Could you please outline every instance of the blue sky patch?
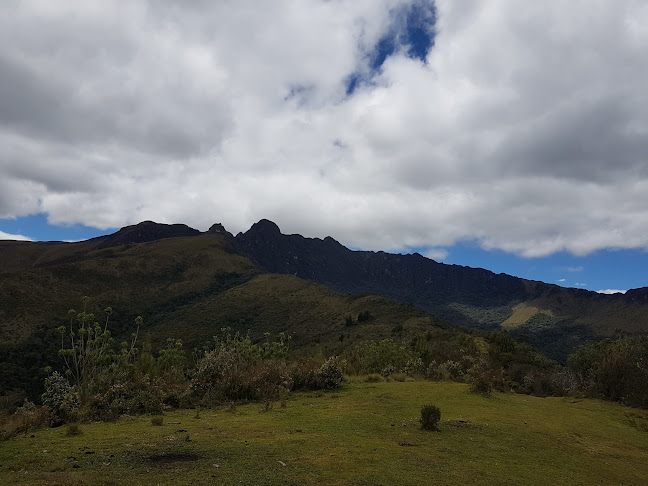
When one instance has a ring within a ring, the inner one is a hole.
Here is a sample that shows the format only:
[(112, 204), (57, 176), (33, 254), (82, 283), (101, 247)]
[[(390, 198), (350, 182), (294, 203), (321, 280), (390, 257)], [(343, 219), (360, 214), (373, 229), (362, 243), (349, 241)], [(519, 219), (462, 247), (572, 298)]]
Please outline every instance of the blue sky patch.
[(346, 79), (346, 94), (351, 95), (363, 82), (371, 85), (371, 80), (380, 70), (385, 61), (393, 54), (402, 50), (406, 50), (408, 57), (426, 63), (427, 56), (434, 43), (436, 16), (436, 9), (433, 2), (424, 0), (390, 11), (392, 21), (387, 30), (374, 46), (368, 51), (366, 58), (369, 72), (363, 75), (360, 70), (353, 73)]

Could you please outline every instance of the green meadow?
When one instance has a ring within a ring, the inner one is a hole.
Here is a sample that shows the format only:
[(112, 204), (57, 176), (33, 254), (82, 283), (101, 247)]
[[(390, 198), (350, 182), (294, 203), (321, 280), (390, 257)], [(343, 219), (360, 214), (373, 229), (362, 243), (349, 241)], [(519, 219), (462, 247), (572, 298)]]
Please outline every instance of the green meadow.
[[(589, 399), (546, 398), (500, 393), (484, 396), (469, 393), (466, 384), (420, 381), (366, 383), (358, 378), (336, 392), (293, 393), (285, 403), (235, 405), (214, 409), (172, 411), (164, 415), (161, 427), (154, 424), (151, 416), (124, 417), (115, 422), (80, 424), (80, 435), (69, 435), (69, 426), (31, 431), (0, 443), (0, 484), (51, 485), (159, 485), (246, 484), (415, 485), (424, 484), (529, 485), (566, 484), (646, 485), (648, 478), (648, 412), (609, 402)], [(431, 402), (442, 411), (439, 433), (420, 430), (420, 407)]]

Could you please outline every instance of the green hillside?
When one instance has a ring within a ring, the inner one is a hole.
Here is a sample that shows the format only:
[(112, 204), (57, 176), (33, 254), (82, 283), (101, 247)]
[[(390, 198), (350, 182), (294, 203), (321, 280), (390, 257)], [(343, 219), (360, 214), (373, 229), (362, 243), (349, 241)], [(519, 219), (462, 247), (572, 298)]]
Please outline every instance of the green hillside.
[[(409, 336), (444, 325), (423, 311), (380, 296), (346, 296), (332, 291), (320, 285), (293, 276), (262, 274), (245, 283), (221, 293), (206, 297), (180, 309), (164, 318), (150, 330), (150, 338), (162, 342), (168, 337), (182, 336), (189, 343), (198, 343), (207, 336), (216, 335), (223, 326), (245, 333), (249, 330), (255, 335), (285, 333), (291, 337), (293, 346), (297, 348), (324, 348), (325, 354), (331, 354), (341, 347), (340, 338), (346, 343), (364, 339), (380, 339), (392, 337), (395, 326), (402, 326), (401, 334)], [(370, 317), (367, 321), (348, 326), (344, 323), (347, 316), (355, 317), (368, 310)]]
[(114, 247), (85, 253), (73, 251), (57, 255), (60, 259), (28, 267), (20, 271), (0, 273), (0, 295), (4, 296), (0, 304), (0, 341), (13, 342), (26, 338), (39, 326), (55, 320), (57, 315), (64, 319), (68, 309), (79, 307), (81, 296), (88, 295), (99, 311), (109, 305), (115, 309), (117, 327), (121, 318), (138, 315), (153, 319), (169, 314), (179, 307), (207, 295), (211, 295), (248, 280), (260, 272), (249, 260), (231, 252), (223, 238), (216, 235), (203, 235), (189, 238), (172, 238), (146, 243)]
[[(90, 310), (102, 321), (104, 307), (113, 307), (110, 329), (118, 341), (127, 337), (134, 331), (134, 317), (142, 315), (144, 324), (140, 331), (140, 342), (157, 350), (170, 338), (182, 339), (189, 350), (209, 345), (224, 326), (260, 339), (266, 332), (274, 335), (284, 331), (291, 339), (291, 348), (300, 354), (334, 354), (354, 342), (395, 336), (392, 330), (399, 329), (396, 337), (403, 338), (444, 325), (421, 310), (378, 296), (346, 296), (293, 276), (264, 274), (246, 258), (234, 252), (227, 238), (219, 235), (204, 234), (199, 236), (170, 238), (97, 250), (87, 242), (80, 244), (37, 244), (15, 245), (16, 261), (29, 262), (20, 267), (0, 274), (0, 380), (0, 395), (14, 389), (25, 389), (32, 398), (41, 393), (45, 366), (61, 369), (62, 363), (57, 354), (61, 342), (54, 329), (66, 323), (68, 309), (80, 309), (82, 296), (90, 296)], [(368, 313), (370, 319), (350, 327), (344, 324), (348, 316), (356, 319), (361, 312)], [(49, 256), (38, 259), (35, 248)]]

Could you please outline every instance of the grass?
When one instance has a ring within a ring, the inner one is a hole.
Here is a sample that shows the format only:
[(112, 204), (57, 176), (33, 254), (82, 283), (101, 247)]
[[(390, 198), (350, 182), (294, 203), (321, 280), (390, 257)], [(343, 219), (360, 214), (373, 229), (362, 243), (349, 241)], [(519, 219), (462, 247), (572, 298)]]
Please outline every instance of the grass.
[(525, 324), (534, 316), (539, 313), (542, 313), (551, 317), (550, 311), (540, 311), (537, 307), (531, 306), (525, 303), (521, 303), (516, 305), (512, 308), (513, 314), (501, 324), (502, 328), (508, 330), (515, 329)]
[[(602, 401), (531, 397), (511, 394), (494, 394), (488, 398), (468, 393), (466, 385), (428, 382), (388, 382), (366, 383), (358, 381), (335, 393), (293, 394), (286, 408), (276, 407), (262, 414), (260, 404), (240, 405), (234, 409), (201, 410), (199, 419), (191, 409), (167, 413), (164, 427), (151, 427), (150, 417), (124, 418), (115, 423), (99, 423), (84, 425), (84, 436), (66, 437), (64, 428), (46, 429), (0, 443), (0, 484), (52, 485), (173, 484), (329, 484), (333, 485), (450, 484), (627, 484), (644, 484), (648, 473), (648, 413)], [(440, 433), (421, 431), (419, 421), (420, 407), (433, 402), (441, 409)]]

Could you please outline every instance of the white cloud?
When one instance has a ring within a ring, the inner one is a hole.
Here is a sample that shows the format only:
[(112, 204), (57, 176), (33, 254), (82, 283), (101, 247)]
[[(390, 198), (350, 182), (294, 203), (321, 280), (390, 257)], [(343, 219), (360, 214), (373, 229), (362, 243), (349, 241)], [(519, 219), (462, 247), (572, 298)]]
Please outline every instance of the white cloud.
[(449, 252), (447, 250), (438, 248), (430, 248), (423, 252), (423, 256), (432, 259), (436, 261), (443, 261), (449, 256)]
[(628, 291), (627, 290), (611, 289), (606, 289), (602, 290), (598, 290), (597, 292), (603, 294), (614, 294), (619, 293), (624, 294)]
[(0, 240), (7, 240), (28, 241), (33, 241), (32, 239), (26, 236), (18, 234), (12, 234), (1, 231), (0, 232)]
[(185, 223), (203, 230), (219, 220), (234, 234), (264, 217), (276, 221), (285, 232), (334, 237), (348, 245), (368, 249), (439, 248), (464, 240), (477, 240), (484, 246), (534, 258), (565, 250), (581, 256), (601, 248), (648, 248), (648, 209), (644, 203), (648, 185), (648, 102), (645, 93), (648, 11), (640, 0), (603, 1), (591, 3), (550, 0), (531, 4), (507, 0), (475, 2), (438, 1), (437, 41), (425, 64), (399, 51), (387, 59), (378, 75), (347, 98), (345, 82), (353, 73), (368, 71), (368, 53), (395, 20), (389, 16), (406, 0), (186, 2), (173, 1), (31, 2), (0, 4), (0, 218), (47, 212), (52, 223), (80, 223), (105, 229), (148, 220)]
[(584, 268), (583, 266), (578, 266), (574, 267), (567, 267), (566, 270), (568, 272), (581, 272), (585, 269)]
[(566, 279), (564, 278), (562, 278), (557, 281), (563, 283), (566, 282)]

